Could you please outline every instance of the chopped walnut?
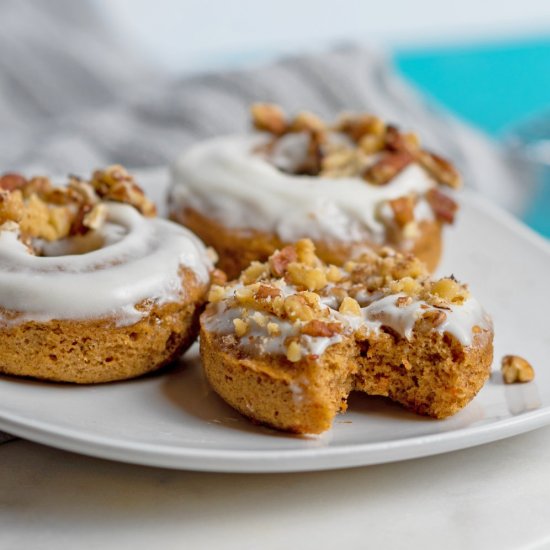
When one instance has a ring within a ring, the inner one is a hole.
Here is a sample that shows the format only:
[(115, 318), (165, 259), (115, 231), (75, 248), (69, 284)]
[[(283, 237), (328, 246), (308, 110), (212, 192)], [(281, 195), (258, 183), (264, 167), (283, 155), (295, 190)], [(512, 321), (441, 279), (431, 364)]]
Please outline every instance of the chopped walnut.
[(313, 267), (319, 265), (319, 261), (315, 253), (315, 245), (311, 240), (307, 239), (301, 239), (295, 244), (295, 248), (297, 256), (297, 261), (302, 263), (309, 267)]
[(420, 293), (422, 289), (422, 285), (418, 280), (411, 277), (405, 277), (395, 280), (390, 283), (390, 290), (394, 293), (403, 293), (411, 297), (415, 297)]
[(50, 241), (58, 240), (73, 235), (83, 234), (92, 229), (97, 229), (106, 221), (106, 206), (100, 202), (102, 197), (106, 200), (115, 200), (130, 203), (146, 215), (154, 214), (154, 205), (146, 198), (141, 190), (134, 182), (132, 178), (122, 167), (115, 166), (103, 171), (96, 171), (91, 184), (71, 175), (66, 187), (54, 187), (47, 177), (34, 177), (29, 180), (18, 174), (5, 174), (0, 177), (0, 224), (4, 221), (14, 221), (19, 224), (23, 241), (29, 243), (32, 238), (38, 238)]
[(536, 375), (532, 366), (528, 361), (521, 357), (516, 355), (507, 355), (502, 358), (501, 367), (501, 371), (505, 384), (522, 383), (529, 382), (533, 380)]
[(414, 156), (420, 146), (420, 141), (417, 135), (412, 133), (401, 133), (397, 127), (389, 125), (387, 128), (385, 136), (385, 143), (388, 150), (397, 152), (402, 151), (409, 152)]
[(208, 294), (208, 301), (214, 303), (218, 303), (224, 299), (225, 297), (225, 290), (223, 286), (220, 286), (215, 284), (211, 286), (211, 287)]
[(257, 289), (255, 293), (255, 298), (258, 300), (269, 300), (282, 295), (282, 293), (280, 288), (275, 287), (268, 284), (260, 284)]
[(431, 330), (438, 327), (443, 324), (446, 320), (447, 316), (444, 312), (438, 309), (428, 309), (416, 323), (416, 328), (421, 331), (426, 331)]
[(272, 322), (268, 322), (266, 327), (267, 331), (270, 336), (276, 336), (280, 335), (281, 331), (279, 325), (276, 323)]
[(268, 275), (269, 269), (265, 264), (257, 261), (253, 261), (248, 268), (243, 271), (240, 278), (245, 284), (250, 284), (257, 281), (263, 277)]
[(321, 163), (320, 177), (338, 178), (345, 177), (353, 177), (359, 172), (361, 167), (363, 164), (362, 160), (356, 149), (344, 148), (340, 148), (323, 156)]
[[(227, 281), (227, 277), (226, 273), (222, 270), (221, 270), (217, 268), (212, 271), (210, 276), (211, 284), (216, 285), (224, 285)], [(207, 254), (208, 252), (209, 248), (208, 250), (207, 248)]]
[(467, 288), (460, 284), (453, 278), (444, 278), (433, 282), (430, 289), (431, 293), (451, 303), (462, 304), (470, 296)]
[(110, 200), (130, 204), (140, 211), (145, 216), (152, 217), (156, 215), (156, 206), (145, 195), (143, 191), (136, 183), (133, 177), (121, 166), (117, 165), (113, 165), (103, 170), (97, 170), (93, 175), (90, 183), (100, 197), (105, 200)]
[(352, 298), (347, 296), (342, 301), (339, 308), (339, 312), (344, 315), (361, 316), (361, 308), (359, 304), (356, 300)]
[(97, 203), (99, 204), (94, 205), (90, 211), (84, 216), (83, 221), (83, 225), (89, 229), (96, 230), (102, 226), (105, 222), (107, 214), (106, 206), (102, 203)]
[(22, 194), (20, 190), (17, 190), (12, 192), (0, 190), (0, 224), (9, 221), (20, 222), (23, 216), (24, 210), (24, 206)]
[(316, 311), (307, 301), (305, 297), (300, 294), (294, 294), (284, 298), (284, 310), (289, 319), (292, 321), (300, 320), (301, 321), (310, 321), (316, 317)]
[(297, 286), (305, 288), (311, 291), (319, 290), (323, 288), (327, 285), (327, 280), (325, 272), (322, 268), (314, 268), (293, 261), (287, 268), (287, 278), (289, 282)]
[(367, 114), (354, 116), (352, 115), (344, 115), (336, 125), (336, 130), (337, 130), (349, 136), (353, 141), (357, 143), (366, 135), (370, 135), (383, 136), (386, 129), (384, 122), (379, 118), (375, 116)]
[(299, 343), (295, 341), (291, 341), (287, 348), (286, 356), (288, 360), (292, 362), (299, 362), (302, 356), (302, 351)]
[(401, 296), (396, 299), (395, 305), (399, 308), (403, 308), (409, 306), (412, 302), (413, 301), (411, 296)]
[(343, 276), (341, 270), (337, 266), (333, 265), (329, 265), (326, 272), (326, 277), (329, 282), (337, 282), (341, 280)]
[(379, 152), (384, 149), (385, 143), (385, 139), (383, 134), (366, 134), (359, 139), (358, 146), (359, 150), (363, 153), (367, 155), (371, 155)]
[(285, 115), (281, 108), (276, 105), (268, 103), (254, 103), (251, 108), (252, 119), (255, 128), (262, 131), (266, 131), (275, 135), (281, 135), (287, 131), (288, 125)]
[(261, 312), (257, 311), (258, 312), (253, 313), (250, 318), (259, 326), (261, 327), (265, 327), (267, 323), (267, 317), (263, 314)]
[(334, 125), (327, 124), (315, 114), (305, 111), (298, 113), (290, 122), (280, 107), (269, 103), (254, 103), (251, 108), (253, 124), (256, 129), (268, 132), (273, 135), (273, 140), (257, 150), (269, 158), (276, 149), (277, 140), (291, 132), (303, 132), (308, 138), (308, 147), (302, 162), (297, 162), (292, 172), (296, 174), (318, 176), (330, 178), (360, 177), (374, 185), (385, 185), (411, 163), (417, 163), (440, 184), (455, 188), (461, 185), (460, 176), (452, 164), (438, 155), (422, 149), (418, 136), (413, 133), (400, 131), (398, 127), (386, 123), (376, 116), (369, 114), (346, 114)]
[(235, 329), (235, 332), (238, 337), (242, 337), (243, 336), (247, 333), (249, 326), (248, 322), (242, 320), (242, 319), (237, 318), (233, 320), (233, 324)]
[(303, 110), (302, 112), (298, 113), (290, 125), (289, 131), (294, 132), (300, 132), (304, 131), (316, 133), (321, 133), (326, 131), (326, 125), (323, 120), (314, 114)]

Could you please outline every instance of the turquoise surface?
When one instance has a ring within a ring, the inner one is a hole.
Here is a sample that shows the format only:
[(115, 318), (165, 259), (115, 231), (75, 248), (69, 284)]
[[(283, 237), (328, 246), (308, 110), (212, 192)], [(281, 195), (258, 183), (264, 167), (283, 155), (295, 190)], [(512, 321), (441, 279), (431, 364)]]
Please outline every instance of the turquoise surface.
[[(394, 61), (399, 72), (414, 83), (419, 89), (458, 116), (482, 129), (497, 139), (509, 132), (523, 119), (535, 117), (539, 113), (550, 112), (550, 31), (548, 35), (519, 41), (459, 46), (429, 47), (394, 51)], [(550, 236), (550, 167), (541, 170), (537, 196), (523, 218), (530, 226), (546, 236)], [(550, 122), (545, 138), (550, 140)]]

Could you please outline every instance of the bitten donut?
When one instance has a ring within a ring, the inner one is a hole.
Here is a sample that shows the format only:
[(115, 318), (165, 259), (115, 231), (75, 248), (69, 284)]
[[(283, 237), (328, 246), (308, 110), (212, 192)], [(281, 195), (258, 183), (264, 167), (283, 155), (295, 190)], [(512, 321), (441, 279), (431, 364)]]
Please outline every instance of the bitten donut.
[(123, 168), (115, 165), (104, 171), (97, 171), (89, 182), (72, 177), (66, 187), (56, 187), (46, 178), (27, 179), (11, 173), (0, 178), (0, 373), (58, 381), (88, 384), (132, 378), (159, 368), (179, 355), (195, 340), (198, 330), (198, 319), (209, 287), (212, 265), (203, 243), (184, 227), (155, 217), (155, 208)]
[(253, 260), (264, 261), (277, 249), (307, 236), (315, 242), (319, 256), (328, 262), (340, 264), (363, 250), (388, 245), (400, 250), (413, 253), (427, 264), (430, 270), (435, 269), (441, 254), (441, 225), (453, 222), (457, 205), (445, 189), (460, 187), (460, 177), (452, 165), (440, 157), (421, 148), (416, 134), (404, 133), (371, 115), (344, 116), (337, 124), (330, 126), (310, 113), (301, 113), (290, 121), (277, 106), (257, 103), (252, 110), (255, 133), (217, 138), (196, 145), (183, 154), (174, 164), (170, 203), (171, 217), (197, 233), (207, 245), (214, 247), (220, 256), (219, 266), (233, 279)]
[(336, 413), (345, 410), (348, 394), (356, 389), (371, 395), (386, 396), (414, 412), (440, 419), (457, 413), (477, 394), (491, 372), (493, 331), (491, 319), (465, 287), (453, 278), (431, 280), (423, 264), (412, 256), (403, 256), (389, 249), (367, 254), (340, 267), (320, 262), (310, 240), (302, 240), (273, 254), (267, 263), (253, 262), (238, 279), (224, 286), (213, 286), (209, 295), (210, 302), (201, 317), (201, 354), (206, 375), (214, 390), (239, 412), (257, 422), (295, 433), (319, 433), (329, 428)]

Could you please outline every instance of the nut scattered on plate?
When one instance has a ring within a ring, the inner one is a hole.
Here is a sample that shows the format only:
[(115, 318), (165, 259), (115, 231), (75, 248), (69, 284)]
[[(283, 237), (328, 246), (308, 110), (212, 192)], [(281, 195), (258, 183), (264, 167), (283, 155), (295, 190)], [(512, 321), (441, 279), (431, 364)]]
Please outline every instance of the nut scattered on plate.
[(504, 381), (507, 384), (531, 382), (534, 379), (535, 375), (534, 369), (528, 361), (521, 357), (516, 355), (507, 355), (502, 358), (501, 365), (501, 370)]

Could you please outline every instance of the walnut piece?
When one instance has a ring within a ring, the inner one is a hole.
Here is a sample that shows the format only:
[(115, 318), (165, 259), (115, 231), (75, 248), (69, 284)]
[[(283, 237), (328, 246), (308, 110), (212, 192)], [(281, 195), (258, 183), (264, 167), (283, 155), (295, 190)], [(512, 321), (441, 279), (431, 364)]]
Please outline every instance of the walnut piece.
[(108, 200), (130, 204), (140, 211), (144, 216), (153, 217), (156, 215), (156, 206), (145, 195), (142, 189), (138, 186), (133, 177), (127, 172), (125, 168), (119, 165), (114, 165), (102, 170), (98, 170), (94, 172), (90, 183), (98, 195), (104, 200)]
[(287, 359), (291, 362), (296, 362), (300, 361), (302, 355), (302, 351), (299, 343), (295, 341), (291, 341), (288, 345), (286, 355)]
[(520, 383), (524, 383), (532, 381), (535, 377), (535, 373), (532, 366), (528, 361), (521, 357), (516, 355), (507, 355), (502, 358), (501, 365), (501, 370), (504, 382), (507, 384)]
[(469, 293), (467, 289), (453, 278), (444, 278), (433, 282), (430, 289), (431, 293), (441, 298), (446, 301), (457, 304), (462, 304), (469, 297)]

